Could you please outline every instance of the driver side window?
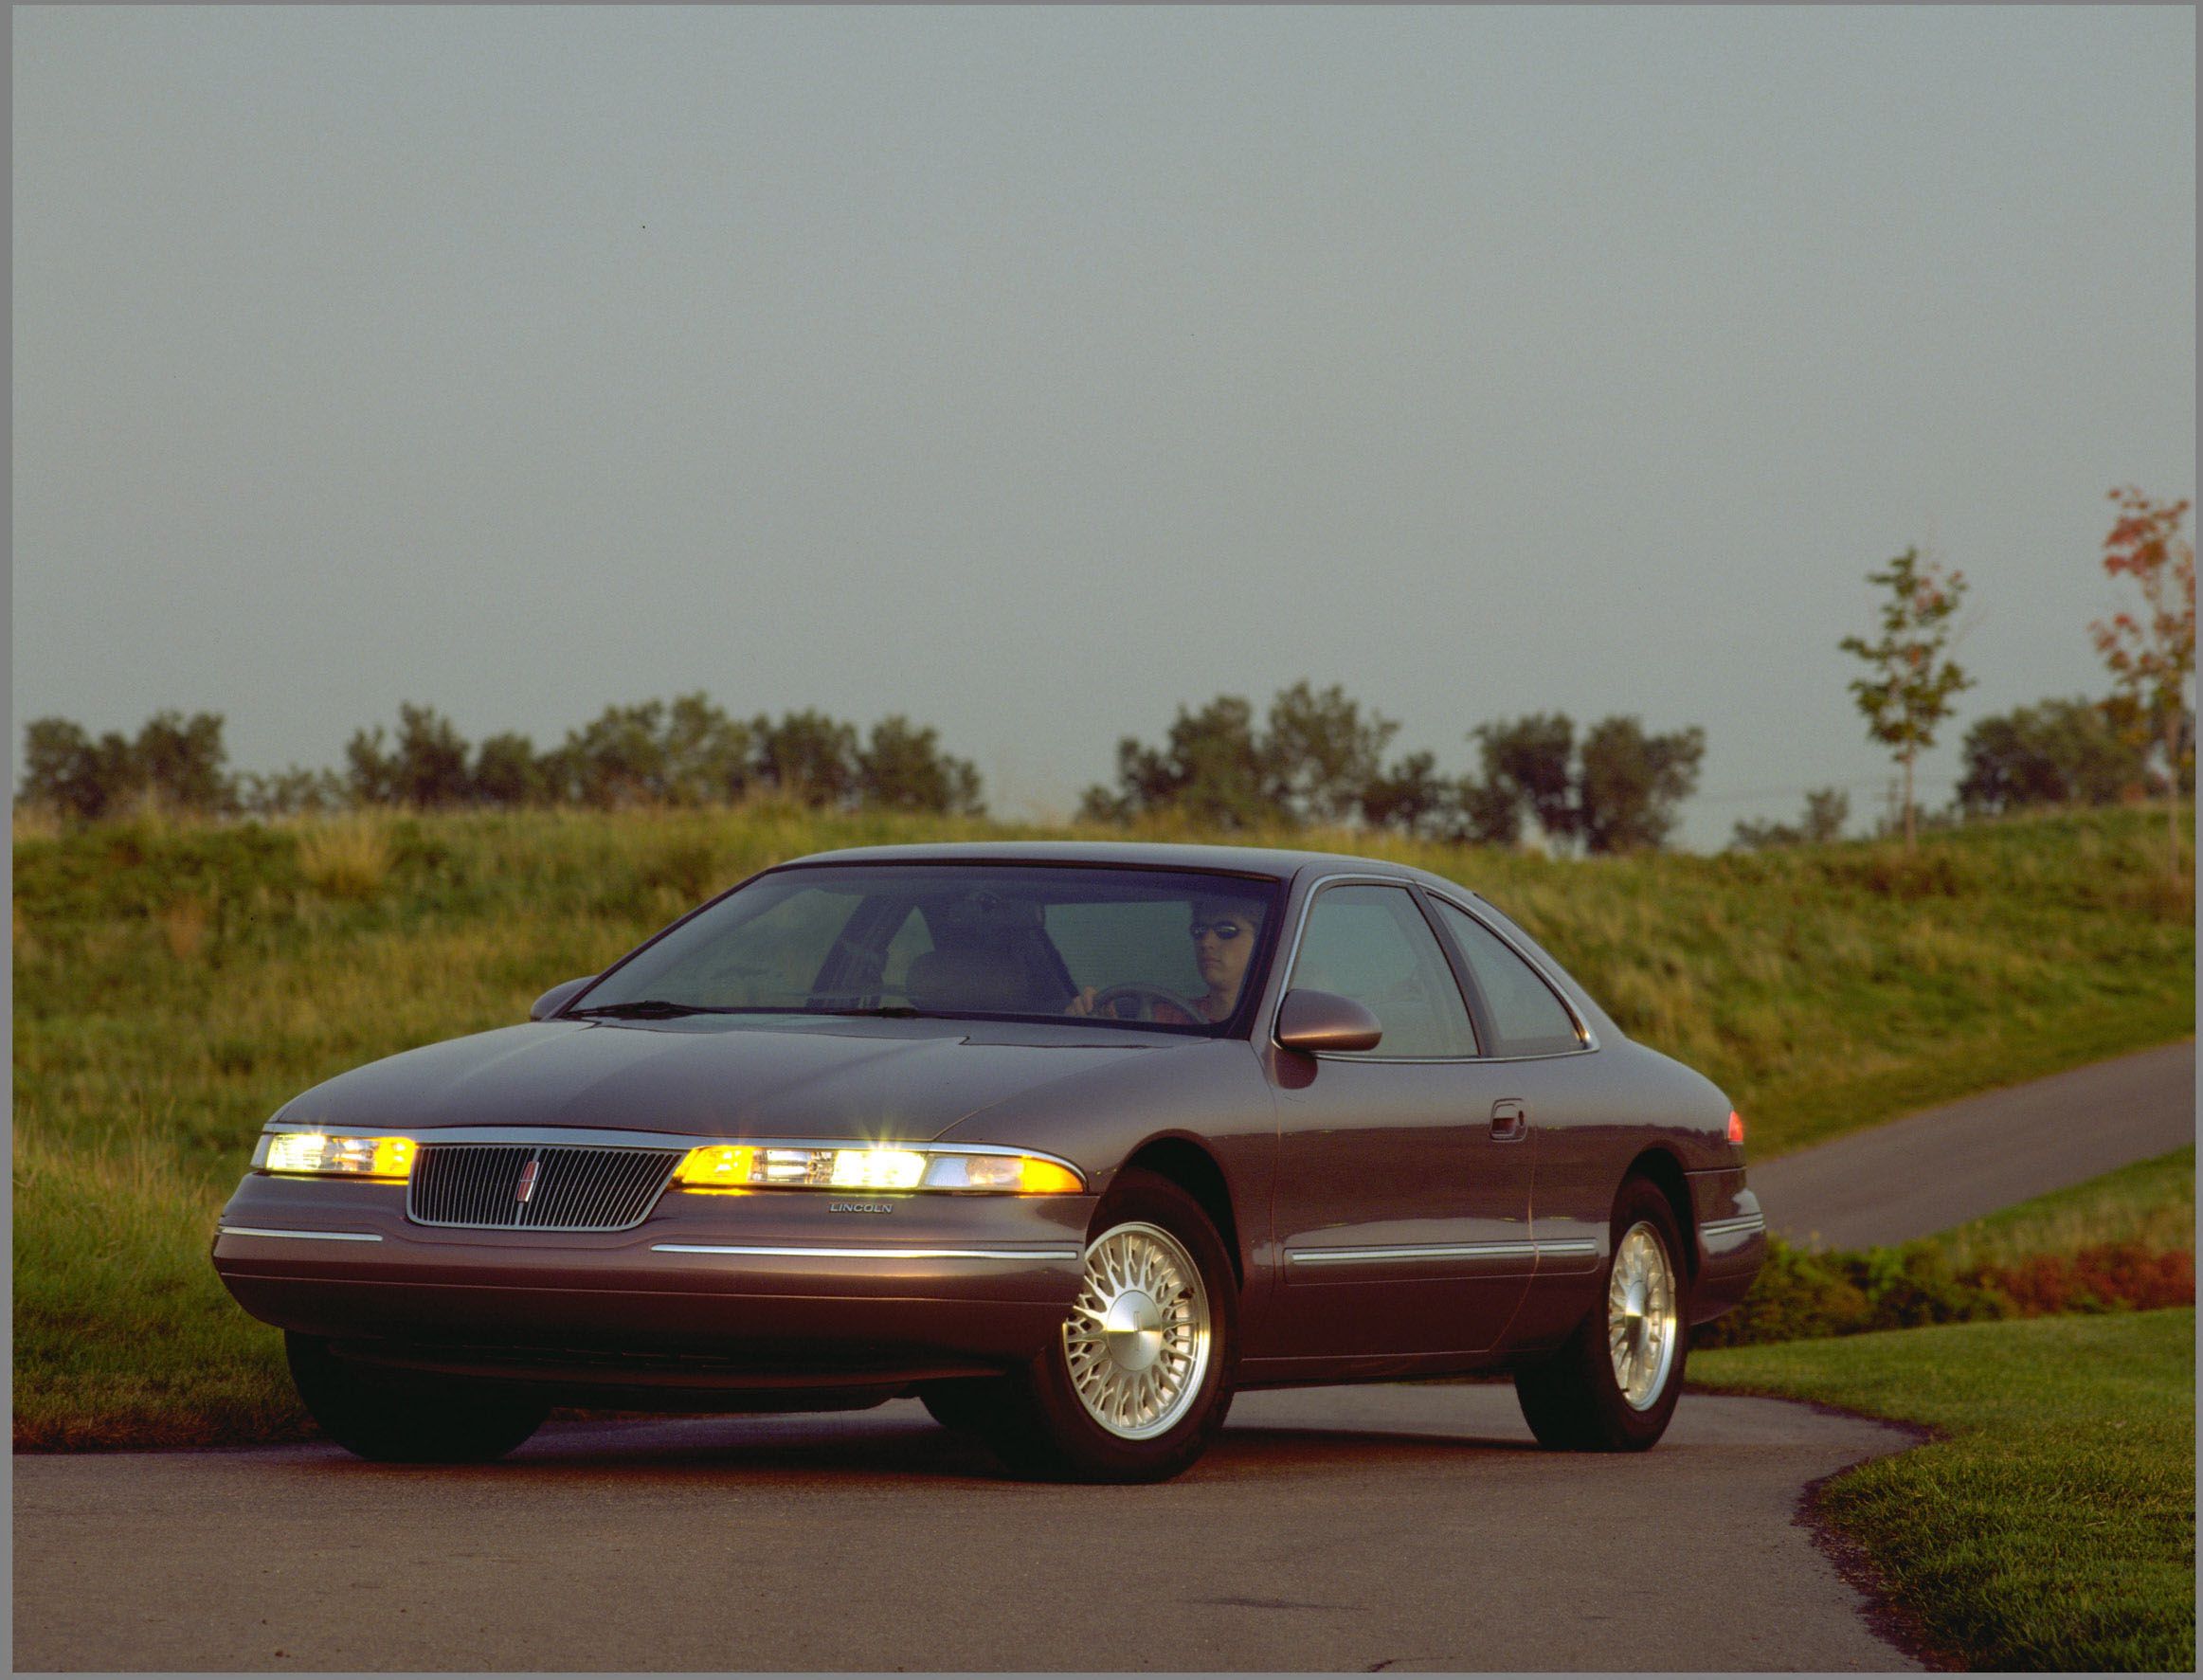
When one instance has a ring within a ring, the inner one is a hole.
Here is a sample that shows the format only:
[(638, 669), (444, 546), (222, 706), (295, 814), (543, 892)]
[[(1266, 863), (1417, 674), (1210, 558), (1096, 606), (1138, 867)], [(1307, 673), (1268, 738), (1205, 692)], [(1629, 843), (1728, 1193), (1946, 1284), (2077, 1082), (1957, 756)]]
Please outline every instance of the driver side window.
[(1371, 884), (1349, 884), (1324, 889), (1310, 909), (1289, 985), (1344, 995), (1372, 1010), (1382, 1026), (1382, 1039), (1371, 1055), (1377, 1057), (1459, 1057), (1478, 1055), (1475, 1036), (1463, 999), (1434, 934), (1405, 888)]

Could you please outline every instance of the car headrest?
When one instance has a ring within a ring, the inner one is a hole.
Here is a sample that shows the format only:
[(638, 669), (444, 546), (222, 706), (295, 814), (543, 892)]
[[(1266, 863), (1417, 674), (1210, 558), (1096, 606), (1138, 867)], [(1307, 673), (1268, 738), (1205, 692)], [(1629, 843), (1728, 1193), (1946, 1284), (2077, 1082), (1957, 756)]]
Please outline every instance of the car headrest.
[(913, 1007), (923, 1011), (953, 1012), (960, 1010), (1009, 1013), (1030, 1012), (1033, 1008), (1020, 966), (1006, 952), (978, 948), (950, 948), (929, 951), (912, 958), (905, 981), (906, 997)]
[(930, 910), (927, 918), (936, 947), (966, 948), (1002, 946), (1020, 935), (1041, 931), (1043, 925), (1041, 907), (1031, 899), (1006, 897), (982, 889)]

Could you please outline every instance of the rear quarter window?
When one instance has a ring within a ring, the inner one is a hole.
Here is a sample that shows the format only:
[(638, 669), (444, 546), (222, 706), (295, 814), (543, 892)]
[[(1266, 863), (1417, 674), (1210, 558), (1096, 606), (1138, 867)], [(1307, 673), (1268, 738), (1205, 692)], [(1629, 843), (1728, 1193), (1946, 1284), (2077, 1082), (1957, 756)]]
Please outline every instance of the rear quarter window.
[(1556, 993), (1528, 964), (1479, 920), (1442, 899), (1433, 899), (1443, 924), (1466, 961), (1482, 992), (1498, 1041), (1492, 1054), (1504, 1056), (1531, 1056), (1577, 1051), (1584, 1047), (1574, 1020)]

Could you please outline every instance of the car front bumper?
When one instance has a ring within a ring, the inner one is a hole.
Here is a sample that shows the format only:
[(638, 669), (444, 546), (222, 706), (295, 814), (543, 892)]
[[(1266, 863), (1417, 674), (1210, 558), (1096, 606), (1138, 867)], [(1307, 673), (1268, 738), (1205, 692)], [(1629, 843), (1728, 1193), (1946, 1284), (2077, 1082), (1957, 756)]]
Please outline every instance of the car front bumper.
[(901, 1382), (1005, 1370), (1032, 1359), (1059, 1329), (1078, 1289), (1092, 1198), (764, 1191), (730, 1194), (668, 1190), (639, 1226), (613, 1233), (465, 1229), (422, 1225), (407, 1219), (405, 1185), (254, 1174), (247, 1175), (222, 1214), (211, 1252), (216, 1272), (245, 1311), (274, 1326), (340, 1344), (352, 1357), (581, 1385), (593, 1382), (732, 1389)]

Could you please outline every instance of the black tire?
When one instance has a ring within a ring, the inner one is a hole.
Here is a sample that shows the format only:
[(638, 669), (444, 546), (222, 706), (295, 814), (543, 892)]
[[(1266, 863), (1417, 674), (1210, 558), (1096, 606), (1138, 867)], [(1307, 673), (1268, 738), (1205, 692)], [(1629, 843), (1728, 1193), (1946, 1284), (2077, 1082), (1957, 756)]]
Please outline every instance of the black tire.
[(358, 1456), (382, 1463), (471, 1463), (497, 1459), (522, 1444), (540, 1427), (551, 1410), (549, 1402), (477, 1382), (436, 1374), (383, 1370), (339, 1359), (322, 1340), (286, 1331), (286, 1351), (295, 1384), (307, 1409), (326, 1436)]
[[(1514, 1381), (1522, 1413), (1540, 1443), (1549, 1450), (1617, 1452), (1645, 1451), (1658, 1441), (1667, 1429), (1684, 1385), (1689, 1326), (1688, 1259), (1678, 1223), (1666, 1195), (1648, 1179), (1633, 1178), (1624, 1184), (1616, 1201), (1611, 1226), (1610, 1257), (1602, 1272), (1598, 1301), (1558, 1352), (1535, 1365), (1517, 1370)], [(1664, 1249), (1673, 1293), (1674, 1328), (1668, 1341), (1671, 1350), (1664, 1374), (1645, 1405), (1633, 1405), (1624, 1395), (1609, 1345), (1609, 1289), (1624, 1237), (1640, 1225), (1649, 1226)]]
[(963, 1434), (985, 1435), (1003, 1402), (1008, 1384), (1004, 1379), (962, 1379), (924, 1384), (917, 1394), (930, 1416), (945, 1428)]
[(1222, 1428), (1230, 1406), (1237, 1350), (1237, 1288), (1230, 1257), (1208, 1215), (1187, 1191), (1157, 1174), (1132, 1169), (1120, 1174), (1095, 1215), (1088, 1251), (1125, 1227), (1149, 1226), (1174, 1238), (1195, 1264), (1208, 1310), (1208, 1356), (1184, 1409), (1165, 1432), (1135, 1440), (1103, 1427), (1079, 1397), (1061, 1333), (1026, 1367), (1009, 1380), (984, 1425), (986, 1441), (1015, 1472), (1033, 1479), (1087, 1482), (1138, 1483), (1166, 1480), (1185, 1471), (1206, 1451)]

